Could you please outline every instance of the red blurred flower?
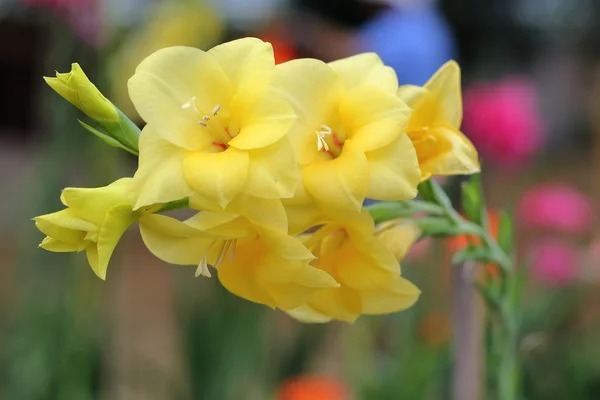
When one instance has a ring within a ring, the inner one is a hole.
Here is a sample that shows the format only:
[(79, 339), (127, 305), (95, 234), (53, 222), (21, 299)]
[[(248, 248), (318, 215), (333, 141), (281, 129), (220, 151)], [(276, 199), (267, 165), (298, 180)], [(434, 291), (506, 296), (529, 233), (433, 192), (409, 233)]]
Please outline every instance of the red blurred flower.
[(346, 386), (340, 382), (331, 378), (316, 376), (306, 376), (294, 378), (283, 383), (278, 392), (277, 400), (349, 400), (349, 392)]
[(577, 267), (579, 264), (579, 254), (576, 248), (569, 244), (559, 240), (553, 239), (542, 239), (530, 246), (531, 257), (531, 273), (536, 279), (545, 284), (553, 286), (562, 286), (570, 283), (576, 275)]
[(596, 217), (593, 205), (589, 198), (582, 193), (567, 185), (561, 184), (548, 184), (530, 190), (523, 195), (518, 203), (516, 216), (519, 223), (525, 226), (538, 229), (547, 229), (570, 234), (581, 234), (587, 232), (591, 229)]
[(463, 126), (464, 130), (471, 139), (483, 158), (505, 167), (519, 166), (530, 159), (542, 146), (543, 123), (538, 108), (538, 99), (534, 85), (525, 77), (512, 77), (496, 83), (483, 83), (473, 84), (464, 91), (464, 117)]

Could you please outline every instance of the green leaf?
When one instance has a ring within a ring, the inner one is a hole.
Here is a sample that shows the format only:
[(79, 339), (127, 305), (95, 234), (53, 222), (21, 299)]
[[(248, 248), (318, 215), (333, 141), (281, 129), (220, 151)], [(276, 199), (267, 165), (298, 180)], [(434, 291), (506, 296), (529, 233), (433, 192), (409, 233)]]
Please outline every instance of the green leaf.
[(422, 236), (439, 236), (443, 237), (450, 236), (454, 236), (462, 233), (459, 228), (453, 223), (446, 218), (428, 217), (423, 218), (417, 218), (413, 220), (419, 227), (422, 231)]
[(106, 133), (99, 130), (87, 124), (80, 120), (77, 121), (87, 130), (102, 140), (107, 144), (113, 147), (120, 148), (132, 154), (137, 156), (138, 153), (131, 149), (125, 146), (115, 139), (110, 136)]
[(514, 242), (512, 220), (507, 212), (503, 211), (500, 215), (498, 230), (498, 243), (500, 247), (507, 255), (511, 255), (513, 251), (513, 240)]
[(467, 261), (486, 262), (495, 262), (495, 261), (491, 253), (488, 249), (484, 247), (480, 247), (470, 244), (467, 248), (458, 251), (453, 255), (452, 260), (453, 264), (458, 264), (463, 263)]
[(433, 189), (431, 183), (431, 179), (426, 180), (428, 181), (422, 182), (418, 185), (418, 192), (420, 197), (424, 200), (428, 202), (436, 202), (435, 198), (433, 194)]
[(468, 181), (462, 184), (461, 191), (461, 203), (463, 211), (468, 219), (483, 227), (487, 232), (489, 224), (487, 212), (483, 192), (480, 173), (471, 177)]

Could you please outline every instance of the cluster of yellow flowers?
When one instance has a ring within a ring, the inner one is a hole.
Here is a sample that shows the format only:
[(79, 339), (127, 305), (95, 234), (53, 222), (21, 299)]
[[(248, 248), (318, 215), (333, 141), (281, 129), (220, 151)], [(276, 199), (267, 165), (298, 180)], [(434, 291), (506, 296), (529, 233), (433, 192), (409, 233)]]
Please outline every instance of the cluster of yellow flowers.
[[(207, 52), (187, 47), (169, 47), (153, 53), (138, 66), (128, 85), (131, 100), (146, 123), (139, 139), (139, 167), (134, 177), (121, 179), (104, 188), (88, 189), (66, 188), (62, 194), (65, 210), (35, 218), (37, 226), (46, 236), (40, 247), (52, 251), (86, 251), (91, 267), (104, 280), (110, 256), (123, 232), (137, 220), (145, 243), (154, 256), (173, 264), (198, 266), (196, 274), (210, 277), (212, 267), (227, 290), (248, 300), (283, 309), (297, 319), (308, 322), (335, 320), (353, 321), (362, 314), (382, 314), (401, 310), (413, 305), (420, 291), (400, 274), (399, 260), (420, 233), (414, 225), (400, 221), (377, 227), (363, 205), (364, 199), (404, 200), (416, 197), (418, 184), (432, 175), (469, 174), (479, 170), (476, 150), (459, 130), (462, 116), (459, 67), (452, 61), (443, 66), (424, 87), (398, 85), (396, 74), (371, 52), (328, 63), (313, 59), (299, 59), (275, 66), (271, 44), (250, 37), (219, 45)], [(167, 203), (185, 198), (197, 213), (183, 222), (157, 212)], [(63, 73), (47, 81), (61, 94), (62, 86), (78, 89)], [(87, 103), (98, 110), (112, 104), (102, 97)], [(68, 99), (88, 113), (83, 105)]]

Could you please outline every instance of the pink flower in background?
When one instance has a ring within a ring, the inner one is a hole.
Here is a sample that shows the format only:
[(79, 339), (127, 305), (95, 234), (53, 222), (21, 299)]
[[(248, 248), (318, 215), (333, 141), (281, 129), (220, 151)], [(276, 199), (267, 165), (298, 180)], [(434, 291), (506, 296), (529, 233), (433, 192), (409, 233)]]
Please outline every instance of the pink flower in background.
[(542, 145), (543, 124), (539, 113), (537, 93), (533, 84), (525, 77), (512, 77), (496, 83), (477, 83), (466, 88), (464, 92), (464, 112), (463, 129), (473, 142), (484, 159), (504, 167), (518, 167), (532, 158)]
[(570, 186), (563, 184), (548, 184), (530, 190), (523, 195), (517, 205), (516, 218), (522, 225), (536, 229), (547, 229), (569, 234), (581, 234), (589, 231), (592, 227), (596, 216), (592, 203), (588, 197)]
[(575, 247), (560, 240), (548, 239), (542, 239), (530, 246), (531, 262), (531, 273), (536, 279), (545, 284), (555, 286), (560, 286), (568, 284), (573, 281), (577, 273), (577, 267), (579, 264), (579, 254)]

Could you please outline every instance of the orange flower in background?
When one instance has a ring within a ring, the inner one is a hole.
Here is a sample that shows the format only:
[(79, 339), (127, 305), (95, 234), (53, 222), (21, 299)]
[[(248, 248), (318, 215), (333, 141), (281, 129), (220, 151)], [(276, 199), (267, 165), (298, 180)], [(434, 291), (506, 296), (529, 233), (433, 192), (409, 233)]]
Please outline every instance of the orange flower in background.
[(290, 379), (282, 384), (277, 394), (276, 400), (349, 400), (350, 398), (348, 389), (343, 383), (332, 378), (316, 376), (304, 376)]
[(447, 314), (440, 312), (431, 312), (422, 319), (419, 324), (419, 339), (427, 345), (434, 348), (443, 346), (448, 343), (451, 335), (451, 325)]
[[(446, 243), (448, 253), (451, 255), (458, 251), (466, 248), (469, 244), (480, 245), (481, 241), (479, 237), (472, 235), (460, 235), (449, 238)], [(495, 239), (497, 239), (499, 224), (499, 212), (488, 210), (489, 231)], [(487, 264), (486, 269), (490, 276), (494, 277), (498, 275), (498, 270), (496, 265), (492, 264)]]

